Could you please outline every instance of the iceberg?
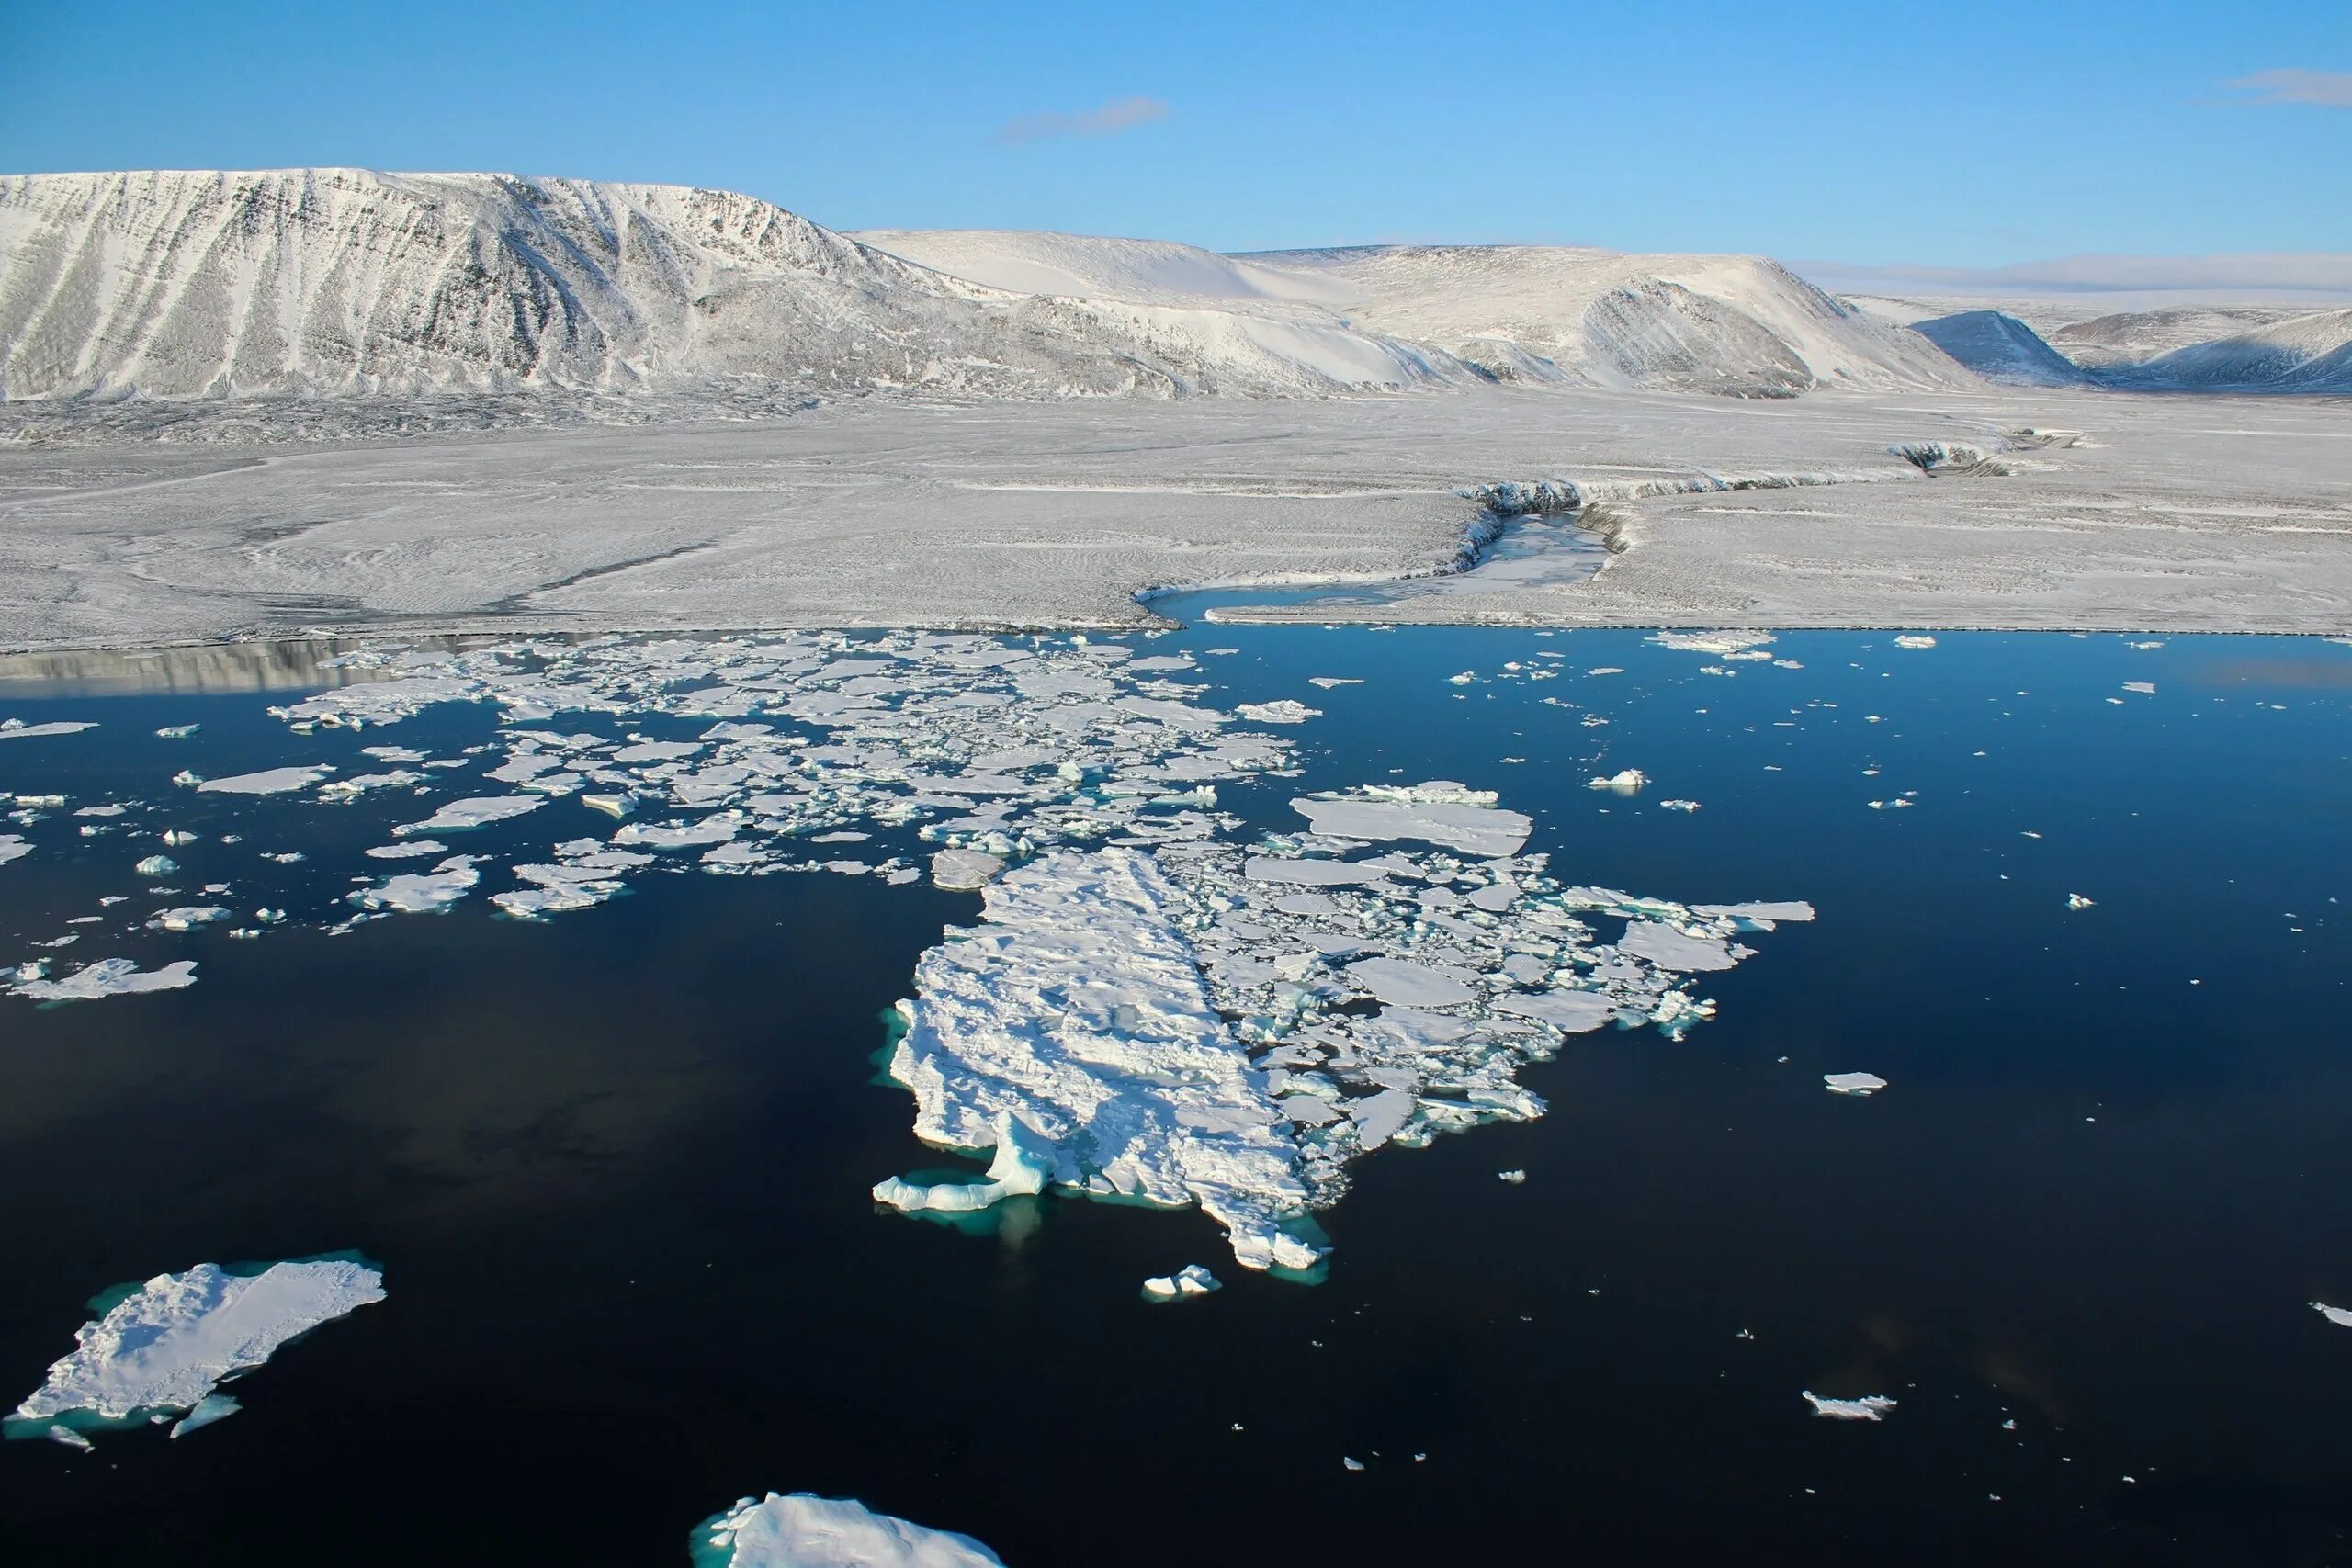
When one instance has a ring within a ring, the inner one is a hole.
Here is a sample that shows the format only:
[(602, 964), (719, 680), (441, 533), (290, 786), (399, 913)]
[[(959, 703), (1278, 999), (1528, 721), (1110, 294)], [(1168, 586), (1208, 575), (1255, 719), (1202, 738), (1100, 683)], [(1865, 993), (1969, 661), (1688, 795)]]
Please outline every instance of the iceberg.
[(201, 1420), (195, 1419), (223, 1382), (261, 1366), (291, 1339), (386, 1297), (379, 1269), (352, 1258), (279, 1262), (254, 1273), (233, 1273), (209, 1262), (177, 1274), (157, 1274), (76, 1332), (77, 1349), (51, 1366), (45, 1382), (17, 1407), (9, 1423), (10, 1436), (33, 1436), (54, 1421), (123, 1424), (154, 1412), (188, 1412), (188, 1430), (230, 1413), (216, 1404)]
[(854, 1500), (824, 1499), (809, 1494), (769, 1495), (761, 1499), (746, 1497), (696, 1528), (690, 1545), (695, 1568), (1003, 1568), (1001, 1559), (977, 1540), (876, 1513)]

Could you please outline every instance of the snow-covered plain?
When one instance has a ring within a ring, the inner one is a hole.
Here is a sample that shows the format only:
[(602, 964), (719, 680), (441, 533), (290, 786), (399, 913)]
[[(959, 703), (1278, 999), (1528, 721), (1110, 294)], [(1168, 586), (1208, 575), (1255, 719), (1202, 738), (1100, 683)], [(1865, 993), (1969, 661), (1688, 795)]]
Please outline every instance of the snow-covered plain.
[[(831, 407), (770, 423), (435, 438), (331, 450), (0, 449), (0, 641), (20, 647), (147, 644), (311, 627), (491, 630), (871, 625), (1140, 625), (1152, 616), (1132, 595), (1159, 584), (1356, 581), (1449, 569), (1479, 513), (1464, 488), (1561, 478), (1605, 498), (1621, 550), (1589, 581), (1459, 593), (1310, 611), (1312, 618), (1600, 625), (1856, 626), (2352, 632), (2352, 440), (2334, 407), (2289, 399), (2209, 400), (2019, 389), (1884, 398), (1838, 393), (1773, 403), (1623, 392), (1487, 389), (1459, 395), (1315, 402)], [(1888, 448), (1929, 442), (1966, 445), (1999, 456), (2006, 476), (1928, 475)]]

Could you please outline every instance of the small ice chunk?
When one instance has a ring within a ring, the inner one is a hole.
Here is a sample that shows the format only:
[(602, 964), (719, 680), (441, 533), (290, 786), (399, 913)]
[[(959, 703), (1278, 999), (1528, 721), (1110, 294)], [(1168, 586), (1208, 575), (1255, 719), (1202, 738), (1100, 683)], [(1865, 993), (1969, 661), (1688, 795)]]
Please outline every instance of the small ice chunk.
[(2095, 901), (2087, 897), (2077, 893), (2069, 893), (2066, 898), (2066, 908), (2070, 910), (2078, 910), (2094, 907)]
[(1281, 724), (1299, 724), (1312, 718), (1322, 716), (1322, 710), (1313, 709), (1290, 698), (1265, 703), (1245, 703), (1238, 705), (1234, 710), (1238, 716), (1256, 722)]
[(1343, 1468), (1351, 1472), (1362, 1472), (1367, 1468), (1363, 1462), (1351, 1456), (1342, 1456)]
[(1842, 1095), (1868, 1096), (1888, 1086), (1886, 1080), (1868, 1071), (1824, 1074), (1824, 1082), (1831, 1092)]
[(153, 732), (158, 739), (183, 739), (192, 736), (201, 729), (200, 724), (190, 723), (159, 728)]
[(623, 794), (586, 794), (580, 797), (582, 805), (616, 818), (627, 818), (636, 810), (636, 803), (634, 795)]
[(1395, 958), (1375, 956), (1360, 960), (1348, 967), (1347, 974), (1382, 1003), (1407, 1007), (1439, 1008), (1460, 1005), (1472, 999), (1475, 994), (1457, 974)]
[(2142, 694), (2154, 694), (2157, 689), (2153, 682), (2128, 682), (2123, 684), (2123, 690)]
[(1526, 1171), (1522, 1168), (1500, 1170), (1497, 1174), (1498, 1179), (1506, 1183), (1515, 1185), (1523, 1184), (1526, 1179)]
[(1628, 795), (1636, 793), (1650, 782), (1649, 777), (1639, 769), (1628, 768), (1610, 776), (1597, 776), (1587, 780), (1586, 788), (1609, 791)]
[(1850, 1400), (1823, 1397), (1807, 1391), (1802, 1395), (1813, 1407), (1816, 1416), (1834, 1419), (1880, 1421), (1884, 1412), (1896, 1406), (1897, 1402), (1889, 1396), (1871, 1395)]
[(1895, 637), (1893, 641), (1895, 647), (1907, 649), (1921, 649), (1936, 647), (1936, 637), (1921, 634), (1905, 634)]
[(854, 1500), (830, 1500), (808, 1494), (769, 1495), (763, 1499), (742, 1498), (727, 1511), (697, 1528), (690, 1542), (695, 1560), (716, 1568), (1003, 1568), (1001, 1559), (978, 1540), (959, 1534), (930, 1529), (871, 1511)]
[(72, 975), (57, 980), (38, 979), (16, 984), (10, 993), (40, 1001), (63, 1001), (96, 999), (106, 997), (181, 988), (195, 983), (195, 961), (179, 961), (153, 971), (141, 972), (132, 959), (114, 958), (87, 964)]
[(377, 1269), (345, 1258), (279, 1262), (254, 1275), (232, 1274), (209, 1262), (177, 1274), (159, 1274), (76, 1333), (77, 1349), (51, 1366), (46, 1381), (14, 1411), (15, 1420), (41, 1421), (76, 1412), (119, 1422), (143, 1411), (196, 1411), (232, 1375), (261, 1366), (286, 1342), (386, 1296)]
[(0, 834), (0, 864), (4, 864), (30, 853), (31, 845), (19, 834)]
[(292, 793), (318, 784), (335, 770), (326, 763), (283, 767), (222, 778), (204, 780), (196, 786), (200, 793), (221, 793), (259, 795)]
[(2352, 1310), (2333, 1306), (2315, 1300), (2309, 1304), (2333, 1324), (2352, 1328)]
[(1328, 690), (1344, 686), (1365, 683), (1363, 678), (1345, 678), (1319, 676), (1308, 678), (1308, 683), (1318, 688)]
[(225, 918), (230, 911), (220, 906), (190, 906), (167, 908), (158, 912), (146, 922), (150, 929), (172, 931), (187, 931)]
[(168, 1435), (175, 1439), (226, 1418), (242, 1409), (241, 1403), (233, 1397), (220, 1393), (211, 1393), (201, 1399), (173, 1426)]
[(1221, 1284), (1205, 1267), (1195, 1264), (1187, 1266), (1173, 1276), (1152, 1277), (1143, 1281), (1142, 1293), (1148, 1302), (1162, 1303), (1198, 1299), (1221, 1288)]
[(133, 867), (134, 872), (142, 876), (158, 877), (171, 874), (178, 869), (177, 863), (168, 856), (158, 854), (141, 859)]
[(1686, 813), (1693, 813), (1700, 809), (1700, 803), (1694, 800), (1676, 798), (1663, 800), (1658, 803), (1662, 809)]

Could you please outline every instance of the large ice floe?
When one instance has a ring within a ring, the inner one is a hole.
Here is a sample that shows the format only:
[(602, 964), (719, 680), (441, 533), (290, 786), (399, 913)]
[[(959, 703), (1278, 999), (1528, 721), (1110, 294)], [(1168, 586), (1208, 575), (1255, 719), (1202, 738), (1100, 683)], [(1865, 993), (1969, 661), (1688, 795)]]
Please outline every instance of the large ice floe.
[(232, 1272), (210, 1262), (151, 1279), (104, 1305), (101, 1316), (77, 1330), (77, 1349), (51, 1366), (45, 1382), (7, 1417), (7, 1435), (86, 1444), (85, 1432), (182, 1416), (175, 1437), (234, 1413), (237, 1403), (216, 1392), (220, 1383), (259, 1367), (292, 1339), (386, 1297), (380, 1272), (354, 1256), (277, 1262), (253, 1272)]
[(764, 1498), (746, 1498), (695, 1529), (690, 1552), (697, 1568), (1003, 1568), (1000, 1558), (975, 1539), (873, 1512), (856, 1500), (769, 1493)]
[(884, 1180), (875, 1197), (901, 1208), (976, 1207), (1016, 1169), (1089, 1195), (1198, 1206), (1226, 1225), (1237, 1260), (1249, 1269), (1311, 1269), (1325, 1251), (1309, 1214), (1346, 1191), (1346, 1163), (1383, 1145), (1420, 1146), (1440, 1133), (1541, 1115), (1544, 1103), (1515, 1080), (1519, 1068), (1555, 1055), (1566, 1033), (1651, 1024), (1676, 1038), (1714, 1010), (1684, 976), (1728, 968), (1752, 953), (1737, 937), (1813, 916), (1805, 904), (1687, 906), (1557, 883), (1541, 854), (1521, 854), (1529, 820), (1456, 784), (1321, 793), (1293, 803), (1316, 830), (1241, 845), (1207, 841), (1049, 852), (989, 886), (981, 921), (923, 955), (889, 1072), (916, 1097), (918, 1135), (943, 1147), (998, 1153), (986, 1181), (961, 1189)]

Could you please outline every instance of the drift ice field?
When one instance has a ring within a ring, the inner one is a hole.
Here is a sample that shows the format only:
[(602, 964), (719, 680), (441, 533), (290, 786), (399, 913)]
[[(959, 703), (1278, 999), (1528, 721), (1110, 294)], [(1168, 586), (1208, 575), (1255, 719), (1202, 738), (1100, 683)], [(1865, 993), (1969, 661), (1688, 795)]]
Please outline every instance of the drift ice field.
[[(2352, 297), (2315, 286), (2262, 299), (1911, 290), (1918, 267), (1833, 293), (1770, 257), (1510, 243), (1250, 250), (1002, 229), (834, 229), (748, 195), (671, 184), (306, 168), (0, 175), (0, 1533), (11, 1562), (663, 1562), (773, 1568), (1693, 1561), (2329, 1562), (2352, 1542), (2352, 1141), (2343, 1136), (2352, 766)], [(1091, 140), (1150, 108), (1037, 130)]]

